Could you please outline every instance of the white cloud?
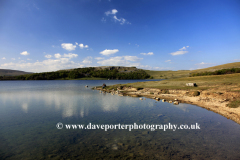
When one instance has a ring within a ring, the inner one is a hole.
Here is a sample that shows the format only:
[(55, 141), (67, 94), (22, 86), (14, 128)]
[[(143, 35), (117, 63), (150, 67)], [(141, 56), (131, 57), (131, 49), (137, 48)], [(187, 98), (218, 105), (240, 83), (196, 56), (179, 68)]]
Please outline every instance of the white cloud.
[(185, 46), (187, 47), (183, 46), (184, 47), (179, 49), (180, 51), (185, 50), (190, 46)]
[(138, 61), (142, 59), (143, 58), (139, 58), (135, 56), (118, 56), (116, 57), (111, 57), (111, 58), (96, 62), (98, 63), (98, 64), (106, 66), (137, 66), (141, 64), (139, 63), (132, 63), (132, 61)]
[(140, 46), (138, 44), (134, 44), (138, 47)]
[(51, 58), (53, 56), (51, 55), (45, 55), (45, 58)]
[(58, 59), (48, 59), (41, 62), (37, 61), (33, 63), (20, 63), (22, 62), (14, 63), (7, 63), (0, 65), (2, 69), (3, 68), (7, 68), (17, 70), (21, 70), (31, 72), (41, 72), (54, 71), (64, 69), (77, 68), (85, 66), (80, 64), (81, 63), (76, 63), (70, 60), (70, 58), (60, 58)]
[(55, 56), (53, 57), (57, 58), (61, 58), (61, 55), (58, 53), (53, 55)]
[(20, 53), (20, 54), (25, 56), (31, 54), (26, 51), (24, 51)]
[[(122, 25), (126, 23), (127, 24), (132, 24), (125, 19), (123, 18), (117, 18), (116, 13), (117, 13), (119, 12), (115, 9), (113, 9), (110, 11), (105, 12), (106, 16), (113, 15), (111, 16), (115, 22), (120, 22), (121, 26)], [(106, 22), (106, 19), (104, 18), (102, 18), (102, 22)]]
[(164, 62), (171, 62), (171, 60), (167, 60)]
[(106, 56), (117, 53), (118, 52), (120, 51), (117, 49), (110, 50), (106, 49), (103, 51), (99, 53)]
[(117, 16), (113, 16), (113, 19), (116, 21), (120, 22), (121, 25), (125, 24), (123, 23), (130, 24), (132, 23), (127, 22), (126, 19), (122, 18), (118, 19)]
[(102, 57), (97, 57), (94, 59), (98, 60), (105, 59)]
[(87, 45), (84, 46), (83, 44), (79, 44), (79, 46), (81, 49), (86, 48), (90, 47)]
[(186, 50), (186, 49), (185, 45), (183, 48), (179, 49), (180, 50)]
[(115, 15), (118, 11), (115, 9), (113, 9), (110, 11), (105, 12), (105, 13), (107, 16), (111, 14)]
[(196, 65), (202, 65), (211, 64), (213, 63), (208, 63), (203, 62), (195, 64)]
[(235, 59), (232, 61), (240, 61), (240, 59)]
[(1, 59), (5, 60), (7, 58), (4, 57)]
[(184, 47), (186, 46), (182, 47), (181, 49), (178, 50), (186, 50), (189, 46)]
[(197, 70), (198, 69), (205, 68), (213, 66), (215, 63), (208, 63), (202, 62), (200, 63), (194, 64), (198, 66)]
[(79, 44), (79, 47), (83, 49), (84, 47), (84, 45), (83, 44)]
[(69, 51), (75, 50), (76, 46), (76, 45), (71, 44), (73, 43), (62, 43), (61, 45), (63, 49), (65, 49)]
[(79, 56), (77, 54), (69, 53), (68, 54), (64, 54), (63, 57), (67, 57), (71, 59), (71, 58), (75, 58)]
[(138, 61), (143, 59), (144, 58), (139, 58), (136, 56), (123, 56), (125, 60), (130, 61)]
[(135, 67), (148, 70), (169, 70), (173, 68), (169, 67), (154, 67), (147, 65), (138, 65)]
[(181, 55), (189, 52), (187, 51), (178, 51), (170, 53), (170, 54), (174, 56), (177, 55)]
[(87, 64), (91, 64), (92, 62), (92, 57), (90, 56), (86, 57), (82, 62), (82, 63)]
[(154, 55), (154, 53), (153, 52), (149, 52), (147, 53), (141, 53), (139, 54), (146, 55)]
[(180, 55), (188, 53), (189, 52), (185, 50), (190, 46), (186, 46), (185, 48), (185, 46), (181, 48), (180, 47), (179, 51), (174, 52), (170, 53), (171, 55), (175, 56), (176, 55)]
[(15, 58), (10, 58), (13, 60), (15, 60)]
[(27, 58), (27, 60), (33, 60), (28, 58)]

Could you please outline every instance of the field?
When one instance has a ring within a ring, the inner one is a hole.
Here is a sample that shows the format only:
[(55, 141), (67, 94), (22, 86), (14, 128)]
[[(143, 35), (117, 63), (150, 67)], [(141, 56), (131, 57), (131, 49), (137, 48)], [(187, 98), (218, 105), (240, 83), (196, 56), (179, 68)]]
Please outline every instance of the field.
[(222, 69), (233, 68), (240, 68), (240, 62), (236, 62), (234, 63), (230, 63), (207, 68), (195, 70), (186, 70), (170, 71), (155, 71), (145, 70), (149, 75), (153, 77), (153, 79), (170, 79), (184, 77), (189, 77), (191, 73), (196, 73), (200, 72), (213, 71)]
[[(240, 92), (240, 73), (236, 73), (238, 74), (217, 75), (206, 76), (190, 77), (185, 77), (160, 81), (156, 81), (142, 82), (127, 84), (128, 86), (137, 87), (149, 88), (168, 89), (185, 89), (198, 90), (202, 90), (213, 89), (217, 91), (220, 90)], [(186, 86), (186, 83), (196, 83), (198, 87), (190, 87)]]

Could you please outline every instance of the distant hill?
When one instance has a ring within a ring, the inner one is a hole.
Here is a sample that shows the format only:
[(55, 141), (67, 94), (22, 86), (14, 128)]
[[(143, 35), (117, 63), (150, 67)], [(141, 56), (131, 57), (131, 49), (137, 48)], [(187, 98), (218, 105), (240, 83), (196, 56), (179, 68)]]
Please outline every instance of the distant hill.
[[(112, 79), (131, 79), (144, 78), (148, 77), (147, 75), (154, 78), (155, 79), (165, 79), (172, 78), (189, 77), (191, 73), (206, 72), (212, 72), (218, 70), (232, 68), (240, 68), (240, 62), (236, 62), (234, 63), (230, 63), (211, 67), (202, 69), (193, 70), (163, 71), (158, 71), (146, 70), (138, 69), (135, 67), (113, 66), (102, 66), (96, 67), (80, 68), (61, 70), (53, 72), (33, 73), (15, 70), (5, 69), (0, 69), (0, 76), (19, 76), (29, 74), (34, 74), (31, 76), (29, 75), (27, 79), (75, 79), (87, 77), (90, 77), (95, 78), (93, 77)], [(26, 79), (25, 75), (22, 79)]]
[(186, 70), (170, 71), (157, 71), (145, 70), (147, 73), (155, 79), (160, 79), (175, 78), (186, 77), (190, 76), (191, 73), (206, 72), (212, 72), (217, 70), (233, 68), (240, 68), (240, 62), (235, 62), (233, 63), (229, 63), (221, 65), (211, 67), (202, 69), (192, 70)]
[(152, 78), (145, 71), (141, 69), (137, 69), (136, 67), (132, 67), (114, 66), (103, 66), (99, 67), (92, 67), (80, 68), (61, 70), (53, 72), (49, 72), (35, 73), (9, 77), (0, 77), (0, 80), (61, 80), (80, 79), (94, 79), (98, 78), (102, 79), (143, 79)]
[[(110, 70), (116, 70), (120, 72), (128, 72), (140, 70), (135, 67), (131, 67), (117, 66), (100, 66), (98, 67), (90, 67), (88, 68), (93, 68), (97, 71), (102, 70), (107, 70), (105, 69)], [(58, 70), (61, 71), (71, 71), (77, 68), (72, 68), (74, 69), (70, 69)]]
[(240, 62), (235, 62), (233, 63), (229, 63), (221, 65), (211, 67), (202, 69), (194, 70), (191, 71), (194, 72), (202, 72), (209, 71), (207, 72), (211, 71), (214, 71), (223, 69), (236, 68), (240, 68)]
[(17, 76), (27, 74), (31, 74), (31, 72), (27, 72), (16, 70), (4, 69), (0, 69), (0, 76)]

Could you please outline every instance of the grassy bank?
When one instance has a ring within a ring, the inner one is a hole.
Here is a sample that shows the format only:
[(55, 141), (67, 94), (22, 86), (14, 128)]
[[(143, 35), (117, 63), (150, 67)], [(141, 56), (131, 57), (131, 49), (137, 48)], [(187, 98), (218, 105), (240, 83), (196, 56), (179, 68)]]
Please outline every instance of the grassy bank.
[[(153, 81), (143, 82), (131, 83), (122, 85), (120, 84), (106, 87), (108, 88), (106, 89), (112, 89), (123, 88), (123, 86), (132, 87), (139, 89), (139, 90), (145, 88), (151, 88), (162, 89), (166, 90), (166, 91), (171, 89), (184, 90), (197, 91), (195, 90), (202, 91), (208, 91), (209, 93), (220, 94), (224, 93), (225, 92), (231, 92), (235, 93), (235, 98), (237, 99), (232, 99), (230, 105), (229, 103), (229, 107), (234, 108), (238, 107), (240, 104), (240, 73), (236, 73), (238, 74), (217, 75), (206, 76), (192, 77), (185, 77), (181, 78), (173, 79), (158, 81)], [(186, 86), (186, 83), (196, 83), (198, 87), (192, 87)]]
[[(206, 76), (190, 77), (185, 77), (181, 78), (173, 79), (158, 81), (153, 81), (143, 82), (131, 83), (122, 85), (120, 84), (106, 87), (108, 88), (106, 89), (114, 89), (116, 90), (117, 88), (121, 89), (125, 87), (132, 87), (138, 89), (136, 90), (140, 90), (144, 88), (149, 88), (160, 89), (165, 90), (167, 95), (169, 90), (178, 90), (199, 91), (204, 91), (208, 92), (209, 95), (217, 95), (215, 96), (226, 95), (225, 99), (227, 99), (228, 98), (230, 102), (227, 106), (230, 108), (238, 108), (240, 105), (240, 73), (235, 73), (237, 74), (217, 75)], [(186, 86), (186, 83), (196, 83), (198, 87), (192, 87)], [(229, 94), (226, 93), (231, 93), (230, 100), (229, 98)]]
[[(218, 90), (222, 90), (238, 92), (240, 93), (240, 80), (239, 82), (240, 77), (240, 73), (236, 73), (238, 74), (219, 75), (205, 76), (191, 77), (187, 77), (157, 81), (139, 82), (126, 84), (123, 86), (131, 86), (135, 88), (148, 88), (167, 89), (180, 89), (189, 90), (187, 89), (194, 90), (202, 90), (213, 89), (217, 91)], [(192, 87), (186, 86), (186, 83), (196, 83), (198, 87)], [(114, 87), (121, 86), (121, 83), (120, 85), (115, 85), (110, 87)]]

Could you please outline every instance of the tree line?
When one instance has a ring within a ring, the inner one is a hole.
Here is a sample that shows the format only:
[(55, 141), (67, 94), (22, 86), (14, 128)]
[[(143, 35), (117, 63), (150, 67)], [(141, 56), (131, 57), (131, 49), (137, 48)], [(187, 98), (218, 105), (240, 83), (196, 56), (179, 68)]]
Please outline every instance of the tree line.
[(231, 68), (229, 69), (223, 69), (211, 72), (207, 72), (195, 73), (191, 73), (190, 77), (199, 76), (215, 75), (232, 74), (235, 73), (240, 73), (240, 68)]
[(87, 77), (89, 78), (94, 77), (98, 78), (115, 79), (145, 79), (150, 78), (150, 75), (145, 72), (144, 70), (140, 70), (127, 72), (120, 72), (116, 69), (111, 70), (107, 69), (97, 70), (93, 67), (88, 67), (90, 68), (80, 68), (69, 70), (64, 70), (52, 72), (48, 72), (38, 73), (29, 74), (17, 76), (2, 76), (1, 75), (0, 80), (47, 80), (66, 79), (75, 79)]

